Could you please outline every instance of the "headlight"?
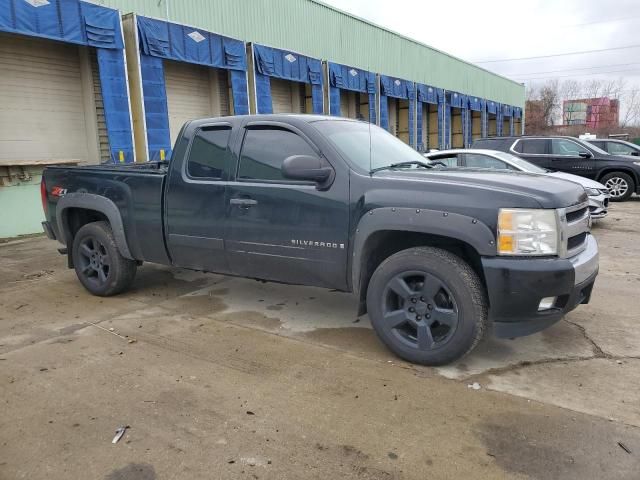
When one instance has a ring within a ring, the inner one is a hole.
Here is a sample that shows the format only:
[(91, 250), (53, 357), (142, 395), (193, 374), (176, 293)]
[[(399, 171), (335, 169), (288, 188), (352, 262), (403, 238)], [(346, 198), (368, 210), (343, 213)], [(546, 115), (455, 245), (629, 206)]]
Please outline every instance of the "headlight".
[(601, 193), (599, 189), (595, 188), (585, 188), (585, 190), (589, 197), (590, 196), (599, 196)]
[(636, 161), (632, 162), (636, 165), (640, 166), (640, 162), (634, 162)]
[(558, 231), (557, 218), (555, 210), (541, 209), (500, 209), (498, 219), (497, 245), (499, 255), (520, 255), (524, 256), (541, 255), (556, 255), (558, 250)]

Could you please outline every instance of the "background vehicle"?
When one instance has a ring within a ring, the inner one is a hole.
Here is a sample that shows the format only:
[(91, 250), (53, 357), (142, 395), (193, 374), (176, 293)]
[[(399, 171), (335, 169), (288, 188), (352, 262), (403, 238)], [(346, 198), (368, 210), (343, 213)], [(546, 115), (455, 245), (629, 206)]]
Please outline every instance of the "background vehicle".
[(593, 140), (587, 140), (587, 142), (603, 150), (612, 155), (623, 155), (640, 156), (640, 145), (635, 144), (624, 140), (610, 139), (595, 139)]
[(228, 117), (191, 121), (181, 130), (171, 162), (123, 166), (55, 167), (46, 169), (42, 183), (43, 203), (46, 211), (45, 232), (65, 244), (69, 265), (74, 267), (81, 283), (94, 294), (108, 297), (131, 286), (138, 263), (144, 261), (286, 283), (311, 285), (353, 292), (360, 301), (360, 315), (367, 311), (377, 335), (394, 353), (409, 361), (432, 365), (452, 362), (473, 349), (491, 325), (496, 336), (523, 336), (546, 328), (581, 303), (588, 303), (598, 269), (598, 248), (590, 233), (587, 196), (581, 186), (551, 177), (542, 186), (538, 175), (515, 172), (487, 172), (439, 171), (428, 166), (420, 154), (381, 128), (358, 121), (319, 116), (267, 115)]
[(603, 218), (607, 215), (610, 195), (607, 188), (596, 181), (563, 172), (554, 172), (537, 166), (527, 161), (508, 153), (490, 150), (474, 149), (454, 149), (437, 152), (425, 153), (424, 157), (431, 161), (445, 164), (447, 167), (456, 168), (478, 169), (479, 172), (483, 169), (506, 170), (511, 170), (551, 176), (568, 180), (581, 185), (589, 197), (589, 208), (592, 218), (597, 219)]
[(635, 192), (640, 194), (640, 159), (635, 159), (631, 157), (610, 155), (606, 152), (591, 144), (573, 137), (557, 136), (526, 136), (524, 137), (497, 137), (475, 140), (471, 148), (498, 150), (513, 154), (545, 169), (570, 173), (595, 180), (603, 184), (609, 189), (612, 201), (625, 201)]

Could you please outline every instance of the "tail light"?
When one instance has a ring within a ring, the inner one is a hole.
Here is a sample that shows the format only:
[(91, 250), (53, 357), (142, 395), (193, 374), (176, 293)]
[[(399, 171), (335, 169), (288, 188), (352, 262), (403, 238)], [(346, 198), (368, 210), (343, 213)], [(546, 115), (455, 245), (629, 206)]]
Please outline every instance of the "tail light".
[(42, 205), (45, 216), (48, 214), (48, 203), (46, 186), (44, 176), (43, 174), (41, 181), (40, 188)]

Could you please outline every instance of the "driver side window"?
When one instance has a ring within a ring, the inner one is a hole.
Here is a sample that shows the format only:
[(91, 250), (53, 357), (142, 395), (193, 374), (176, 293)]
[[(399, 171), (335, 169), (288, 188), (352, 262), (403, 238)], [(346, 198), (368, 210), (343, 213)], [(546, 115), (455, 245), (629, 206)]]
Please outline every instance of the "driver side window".
[(590, 153), (585, 148), (570, 140), (566, 139), (552, 139), (552, 155), (568, 156), (572, 156), (577, 157), (581, 153)]

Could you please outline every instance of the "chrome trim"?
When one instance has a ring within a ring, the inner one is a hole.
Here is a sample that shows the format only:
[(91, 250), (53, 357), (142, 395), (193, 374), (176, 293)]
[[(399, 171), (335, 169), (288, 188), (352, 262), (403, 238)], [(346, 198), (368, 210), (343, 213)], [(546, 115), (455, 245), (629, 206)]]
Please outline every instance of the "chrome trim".
[(575, 275), (574, 280), (574, 285), (578, 285), (586, 280), (598, 271), (599, 259), (598, 247), (596, 239), (591, 235), (589, 234), (583, 250), (580, 254), (576, 255), (570, 259), (573, 266)]
[[(557, 209), (557, 213), (559, 222), (559, 243), (558, 254), (560, 258), (568, 258), (576, 255), (583, 251), (586, 247), (587, 241), (569, 251), (568, 246), (568, 240), (573, 237), (582, 233), (590, 233), (591, 222), (590, 213), (588, 206), (588, 201), (580, 204), (564, 208)], [(567, 223), (567, 214), (582, 209), (586, 209), (584, 216)]]

